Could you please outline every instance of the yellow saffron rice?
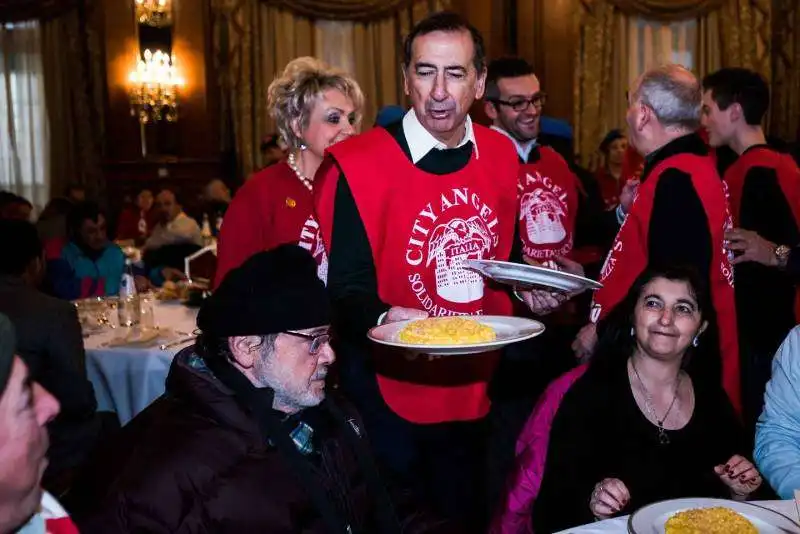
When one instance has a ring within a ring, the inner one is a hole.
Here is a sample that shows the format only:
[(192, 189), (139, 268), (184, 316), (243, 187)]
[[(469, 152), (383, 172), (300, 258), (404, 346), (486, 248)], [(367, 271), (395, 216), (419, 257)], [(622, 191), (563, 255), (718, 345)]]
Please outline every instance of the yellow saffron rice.
[(693, 509), (680, 512), (674, 515), (666, 522), (665, 529), (666, 534), (758, 534), (758, 531), (752, 523), (744, 517), (731, 509), (723, 507), (713, 507), (702, 509)]
[(484, 325), (473, 319), (462, 317), (437, 317), (418, 320), (410, 323), (401, 330), (398, 335), (399, 340), (405, 343), (435, 345), (468, 344), (495, 341), (496, 333), (491, 327)]

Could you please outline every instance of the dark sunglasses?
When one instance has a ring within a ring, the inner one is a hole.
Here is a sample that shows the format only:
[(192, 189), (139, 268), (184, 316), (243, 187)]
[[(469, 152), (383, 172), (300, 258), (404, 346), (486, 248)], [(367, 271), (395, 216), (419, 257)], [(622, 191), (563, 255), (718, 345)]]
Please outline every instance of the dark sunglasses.
[(331, 338), (331, 334), (329, 330), (325, 330), (317, 333), (309, 334), (293, 331), (287, 331), (283, 333), (310, 341), (309, 352), (310, 355), (317, 355), (325, 344), (330, 343)]
[(541, 109), (545, 104), (548, 96), (543, 92), (539, 92), (531, 97), (530, 99), (522, 99), (511, 101), (507, 101), (500, 99), (496, 99), (490, 100), (494, 103), (509, 107), (511, 107), (514, 111), (519, 112), (526, 111), (531, 104), (536, 108)]

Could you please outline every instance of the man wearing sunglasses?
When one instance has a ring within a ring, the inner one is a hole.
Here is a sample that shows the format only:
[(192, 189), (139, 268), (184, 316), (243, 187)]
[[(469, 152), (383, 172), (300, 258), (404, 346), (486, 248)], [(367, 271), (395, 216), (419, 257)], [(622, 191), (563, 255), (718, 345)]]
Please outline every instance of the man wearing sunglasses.
[[(427, 519), (417, 506), (388, 492), (379, 477), (359, 414), (347, 403), (326, 392), (325, 381), (335, 356), (329, 340), (330, 306), (325, 287), (317, 277), (315, 261), (307, 251), (291, 244), (255, 255), (228, 274), (199, 312), (197, 323), (201, 333), (196, 345), (180, 352), (174, 359), (166, 384), (167, 394), (126, 426), (117, 448), (129, 451), (126, 457), (104, 462), (105, 492), (91, 497), (93, 511), (79, 521), (82, 533), (139, 532), (162, 533), (193, 532), (237, 533), (254, 532), (360, 533), (449, 532), (449, 526)], [(86, 496), (84, 486), (76, 491)]]

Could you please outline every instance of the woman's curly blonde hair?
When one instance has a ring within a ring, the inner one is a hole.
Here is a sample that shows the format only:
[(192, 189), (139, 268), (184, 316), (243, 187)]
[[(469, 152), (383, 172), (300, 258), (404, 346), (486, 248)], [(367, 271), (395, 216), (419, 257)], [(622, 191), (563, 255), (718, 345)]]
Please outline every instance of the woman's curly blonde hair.
[(324, 91), (331, 89), (339, 90), (353, 102), (359, 122), (364, 102), (363, 94), (357, 82), (345, 72), (333, 67), (314, 57), (299, 57), (289, 62), (280, 76), (273, 80), (268, 89), (268, 106), (280, 134), (289, 146), (293, 148), (299, 147), (303, 141), (294, 132), (293, 125), (297, 125), (300, 132), (307, 128), (314, 103)]

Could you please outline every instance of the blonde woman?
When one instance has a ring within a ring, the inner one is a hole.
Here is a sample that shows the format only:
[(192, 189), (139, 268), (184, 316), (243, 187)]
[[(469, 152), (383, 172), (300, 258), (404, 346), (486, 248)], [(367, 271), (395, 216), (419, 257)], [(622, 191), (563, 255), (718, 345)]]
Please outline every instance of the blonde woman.
[(320, 277), (325, 280), (327, 273), (327, 260), (318, 232), (318, 225), (313, 215), (312, 193), (314, 176), (328, 147), (359, 132), (363, 103), (363, 94), (354, 79), (345, 73), (311, 57), (301, 57), (289, 62), (281, 76), (274, 80), (268, 90), (268, 105), (281, 136), (288, 145), (288, 153), (285, 159), (254, 174), (236, 194), (228, 210), (220, 233), (218, 263), (215, 286), (219, 284), (227, 272), (240, 265), (253, 254), (286, 243), (294, 243), (308, 249), (317, 260)]

